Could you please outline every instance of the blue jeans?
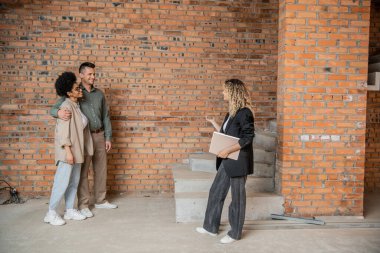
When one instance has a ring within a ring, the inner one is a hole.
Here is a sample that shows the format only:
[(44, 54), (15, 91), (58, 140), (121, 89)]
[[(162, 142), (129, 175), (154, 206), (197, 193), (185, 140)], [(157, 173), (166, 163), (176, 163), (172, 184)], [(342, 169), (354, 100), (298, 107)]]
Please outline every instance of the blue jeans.
[(229, 188), (231, 187), (231, 194), (232, 200), (229, 206), (229, 211), (228, 216), (231, 229), (228, 233), (230, 237), (237, 240), (241, 239), (242, 230), (245, 218), (246, 202), (246, 192), (245, 188), (246, 176), (230, 178), (226, 173), (222, 162), (219, 168), (212, 185), (209, 194), (208, 202), (206, 210), (203, 228), (212, 233), (218, 233), (224, 201), (228, 193)]
[(63, 196), (65, 197), (65, 201), (66, 209), (73, 209), (76, 195), (79, 181), (80, 178), (81, 164), (78, 163), (71, 165), (67, 163), (60, 161), (57, 168), (55, 175), (52, 191), (49, 204), (49, 210), (56, 210)]

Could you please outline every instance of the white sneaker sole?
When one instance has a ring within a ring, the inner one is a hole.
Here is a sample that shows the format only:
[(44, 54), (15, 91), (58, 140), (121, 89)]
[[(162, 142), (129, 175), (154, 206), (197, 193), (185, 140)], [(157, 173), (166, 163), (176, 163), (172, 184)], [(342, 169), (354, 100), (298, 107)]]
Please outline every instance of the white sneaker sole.
[(86, 217), (82, 218), (79, 218), (69, 217), (65, 215), (64, 214), (64, 219), (67, 220), (74, 220), (81, 221), (86, 219)]
[(89, 215), (90, 214), (87, 215), (83, 213), (80, 213), (87, 218), (91, 218), (95, 216), (93, 214)]
[(60, 223), (59, 224), (53, 223), (50, 221), (46, 219), (46, 216), (44, 219), (44, 222), (54, 226), (61, 226), (66, 224), (66, 222)]
[(203, 234), (207, 234), (211, 236), (216, 237), (217, 235), (216, 233), (212, 233), (208, 231), (203, 228), (199, 227), (197, 227), (196, 230), (198, 233)]
[(226, 238), (227, 237), (223, 237), (220, 241), (221, 244), (229, 244), (237, 241), (237, 240), (230, 237)]
[(95, 208), (100, 209), (116, 209), (117, 207), (118, 206), (109, 207), (109, 206), (95, 205)]

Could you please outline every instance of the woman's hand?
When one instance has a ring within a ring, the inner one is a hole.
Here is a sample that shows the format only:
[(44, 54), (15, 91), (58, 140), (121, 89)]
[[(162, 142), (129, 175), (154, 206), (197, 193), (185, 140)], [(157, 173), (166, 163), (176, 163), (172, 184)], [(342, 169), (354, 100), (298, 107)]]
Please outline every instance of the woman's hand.
[(229, 149), (225, 149), (221, 151), (217, 154), (218, 157), (223, 158), (227, 158), (229, 154)]
[(72, 154), (70, 153), (71, 154), (67, 154), (66, 159), (68, 164), (73, 165), (74, 163), (74, 158)]
[(205, 117), (206, 121), (210, 122), (212, 124), (216, 131), (219, 131), (220, 130), (220, 126), (216, 123), (214, 117), (208, 116)]
[(71, 148), (69, 146), (65, 146), (66, 154), (66, 161), (68, 164), (73, 165), (75, 161), (74, 160), (73, 153), (72, 155)]
[(234, 144), (234, 145), (224, 149), (220, 151), (217, 155), (219, 157), (224, 159), (229, 157), (227, 156), (232, 153), (241, 149), (240, 145), (238, 144), (240, 143), (238, 143)]
[(215, 121), (214, 117), (208, 116), (205, 117), (206, 121), (210, 122), (211, 124), (215, 123)]

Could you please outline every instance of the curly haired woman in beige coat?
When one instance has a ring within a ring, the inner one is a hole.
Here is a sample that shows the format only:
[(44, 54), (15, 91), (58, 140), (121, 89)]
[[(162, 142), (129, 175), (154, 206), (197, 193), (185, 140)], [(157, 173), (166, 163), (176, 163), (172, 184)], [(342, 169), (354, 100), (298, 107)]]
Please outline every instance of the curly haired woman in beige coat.
[(49, 210), (44, 218), (44, 222), (54, 225), (63, 225), (66, 223), (56, 211), (62, 198), (65, 198), (66, 211), (64, 217), (64, 219), (83, 220), (87, 217), (83, 215), (77, 210), (73, 208), (81, 171), (81, 165), (84, 161), (84, 154), (92, 155), (93, 151), (93, 145), (88, 125), (88, 121), (81, 111), (78, 104), (79, 100), (83, 95), (82, 90), (77, 83), (75, 74), (71, 72), (65, 72), (55, 81), (55, 86), (57, 95), (67, 97), (60, 107), (69, 110), (72, 114), (71, 119), (66, 121), (57, 118), (55, 132), (55, 160), (57, 167), (52, 190), (49, 206)]

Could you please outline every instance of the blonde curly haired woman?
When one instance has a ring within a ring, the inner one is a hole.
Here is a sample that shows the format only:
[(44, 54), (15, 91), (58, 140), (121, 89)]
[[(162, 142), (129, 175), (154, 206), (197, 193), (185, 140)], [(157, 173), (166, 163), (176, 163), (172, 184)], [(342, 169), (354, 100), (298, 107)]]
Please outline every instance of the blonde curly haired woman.
[[(213, 118), (205, 118), (212, 124), (216, 130), (228, 135), (240, 138), (238, 143), (223, 150), (218, 153), (216, 164), (217, 173), (210, 190), (203, 227), (197, 227), (196, 231), (202, 234), (208, 234), (212, 236), (216, 236), (219, 229), (222, 211), (224, 202), (230, 187), (232, 199), (229, 209), (228, 219), (231, 227), (226, 236), (219, 241), (224, 244), (234, 242), (241, 239), (242, 231), (245, 218), (246, 200), (245, 182), (248, 175), (253, 173), (253, 150), (252, 143), (254, 136), (254, 118), (248, 92), (244, 83), (238, 79), (230, 79), (225, 81), (223, 94), (225, 100), (229, 101), (229, 111), (225, 117), (222, 126), (218, 125)], [(229, 159), (228, 154), (240, 150), (239, 155), (237, 160)]]

